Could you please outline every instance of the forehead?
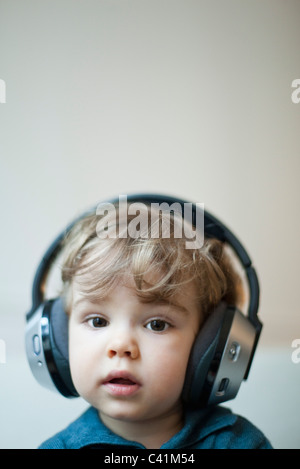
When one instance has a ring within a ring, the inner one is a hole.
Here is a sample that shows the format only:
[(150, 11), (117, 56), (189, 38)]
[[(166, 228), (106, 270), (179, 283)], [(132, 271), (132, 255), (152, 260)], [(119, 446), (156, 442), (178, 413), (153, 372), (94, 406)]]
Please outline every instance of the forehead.
[[(75, 278), (72, 285), (72, 308), (85, 301), (93, 303), (104, 302), (114, 302), (115, 300), (134, 301), (142, 304), (149, 303), (172, 306), (185, 313), (194, 310), (198, 311), (197, 290), (195, 282), (191, 281), (180, 287), (169, 297), (164, 297), (156, 293), (150, 294), (143, 294), (143, 292), (138, 290), (132, 274), (128, 273), (120, 277), (113, 287), (105, 291), (86, 291), (82, 289), (81, 281)], [(155, 280), (160, 281), (155, 272), (145, 278), (147, 286), (155, 285)], [(84, 283), (88, 282), (88, 278), (86, 278)]]

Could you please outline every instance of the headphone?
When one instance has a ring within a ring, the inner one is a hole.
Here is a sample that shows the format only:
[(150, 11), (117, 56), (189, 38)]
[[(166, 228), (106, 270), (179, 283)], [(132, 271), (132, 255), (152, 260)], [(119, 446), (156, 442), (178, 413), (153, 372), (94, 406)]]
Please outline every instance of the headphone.
[[(259, 295), (259, 283), (250, 258), (241, 243), (225, 225), (205, 210), (199, 208), (199, 204), (191, 204), (192, 208), (192, 219), (194, 226), (199, 209), (204, 217), (204, 237), (217, 239), (229, 245), (236, 255), (246, 275), (249, 291), (249, 301), (247, 314), (243, 314), (236, 306), (221, 302), (208, 317), (195, 339), (189, 358), (182, 395), (184, 403), (196, 407), (219, 404), (235, 397), (243, 380), (247, 379), (262, 328), (262, 324), (258, 317)], [(26, 328), (25, 337), (27, 358), (33, 374), (40, 384), (58, 392), (66, 397), (79, 397), (72, 381), (69, 364), (68, 347), (68, 320), (61, 297), (45, 300), (45, 284), (50, 269), (61, 250), (64, 238), (77, 221), (92, 213), (96, 213), (95, 207), (74, 220), (51, 244), (44, 255), (35, 273), (32, 289), (32, 307), (26, 315)], [(127, 201), (148, 204), (166, 202), (170, 206), (174, 203), (179, 203), (182, 209), (187, 202), (178, 198), (155, 194), (127, 195)], [(107, 202), (117, 203), (116, 198)]]

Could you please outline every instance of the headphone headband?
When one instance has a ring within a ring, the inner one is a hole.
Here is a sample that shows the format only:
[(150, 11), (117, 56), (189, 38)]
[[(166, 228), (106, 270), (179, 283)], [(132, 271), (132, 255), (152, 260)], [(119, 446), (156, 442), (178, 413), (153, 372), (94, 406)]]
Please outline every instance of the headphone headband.
[[(221, 222), (211, 214), (204, 210), (204, 229), (205, 235), (209, 238), (215, 238), (223, 242), (227, 242), (235, 252), (243, 267), (246, 273), (249, 285), (250, 293), (250, 301), (247, 314), (254, 326), (259, 328), (260, 322), (257, 315), (259, 304), (259, 285), (256, 273), (252, 265), (251, 259), (243, 246), (233, 233)], [(51, 244), (44, 255), (36, 271), (32, 288), (32, 307), (29, 313), (27, 313), (27, 319), (29, 319), (37, 308), (44, 300), (43, 288), (45, 276), (47, 275), (50, 266), (56, 257), (60, 250), (62, 242), (65, 236), (79, 220), (85, 217), (89, 214), (96, 213), (97, 205), (71, 222), (56, 238)], [(133, 203), (137, 201), (149, 205), (152, 203), (161, 203), (165, 202), (169, 204), (179, 203), (183, 208), (187, 201), (173, 197), (154, 194), (141, 194), (139, 195), (127, 195), (127, 201)], [(195, 224), (196, 211), (200, 209), (194, 204), (192, 205), (193, 215), (193, 223)], [(118, 202), (118, 198), (105, 201), (113, 204)]]

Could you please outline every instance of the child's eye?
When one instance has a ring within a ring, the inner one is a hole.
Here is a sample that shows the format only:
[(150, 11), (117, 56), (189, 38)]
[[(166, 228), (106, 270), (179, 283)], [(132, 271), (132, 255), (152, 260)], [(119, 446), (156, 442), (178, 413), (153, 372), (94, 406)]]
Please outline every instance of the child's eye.
[(153, 320), (152, 320), (148, 323), (147, 323), (145, 327), (155, 332), (162, 332), (169, 328), (171, 326), (166, 321), (159, 319), (155, 319)]
[(108, 322), (107, 320), (101, 317), (93, 317), (95, 318), (90, 318), (87, 322), (90, 327), (95, 328), (101, 328), (107, 326)]

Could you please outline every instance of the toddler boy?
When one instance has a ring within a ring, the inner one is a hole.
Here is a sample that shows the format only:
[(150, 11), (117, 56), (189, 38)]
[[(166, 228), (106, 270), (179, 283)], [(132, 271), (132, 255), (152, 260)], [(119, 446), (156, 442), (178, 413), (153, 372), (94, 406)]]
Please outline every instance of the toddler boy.
[[(127, 219), (126, 226), (118, 224), (117, 219), (90, 215), (79, 221), (66, 238), (62, 275), (65, 310), (69, 317), (69, 356), (72, 379), (77, 392), (92, 406), (67, 428), (42, 444), (40, 448), (109, 448), (113, 451), (119, 448), (184, 449), (219, 448), (272, 448), (263, 434), (249, 422), (220, 406), (198, 409), (183, 401), (182, 394), (190, 353), (197, 334), (207, 318), (221, 302), (238, 305), (242, 298), (241, 282), (220, 242), (212, 239), (206, 240), (201, 248), (187, 249), (185, 237), (176, 236), (178, 219), (169, 215), (167, 221), (161, 213), (153, 219), (149, 210), (149, 232), (133, 237), (124, 235), (133, 217)], [(169, 237), (164, 237), (162, 231), (165, 222), (170, 223)]]

